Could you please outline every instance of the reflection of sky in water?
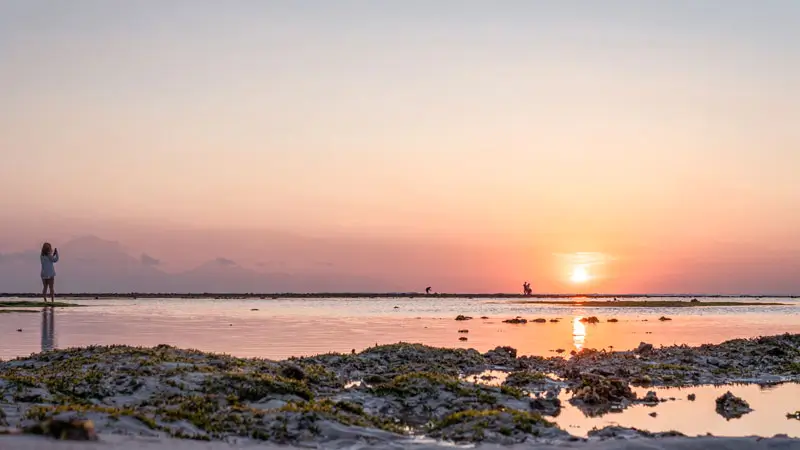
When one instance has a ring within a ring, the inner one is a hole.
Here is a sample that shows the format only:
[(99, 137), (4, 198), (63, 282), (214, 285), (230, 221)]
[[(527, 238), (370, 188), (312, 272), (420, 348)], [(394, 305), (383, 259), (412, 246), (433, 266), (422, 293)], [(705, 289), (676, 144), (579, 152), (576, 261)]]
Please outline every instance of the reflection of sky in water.
[(583, 347), (585, 339), (586, 333), (586, 329), (585, 324), (581, 322), (582, 316), (576, 316), (573, 320), (573, 343), (576, 349), (576, 350), (580, 351)]
[[(658, 398), (673, 399), (655, 406), (637, 405), (596, 417), (589, 417), (569, 403), (570, 393), (562, 391), (560, 397), (563, 407), (558, 417), (553, 420), (573, 435), (586, 437), (591, 429), (615, 425), (657, 432), (675, 430), (690, 436), (702, 435), (709, 433), (718, 436), (772, 436), (785, 433), (791, 437), (800, 437), (800, 421), (786, 419), (786, 413), (797, 409), (797, 400), (800, 396), (800, 384), (788, 383), (767, 388), (755, 385), (699, 386), (680, 388), (633, 388), (637, 395), (642, 398), (649, 390), (656, 391)], [(738, 419), (727, 420), (715, 411), (715, 399), (727, 391), (746, 400), (754, 411)], [(696, 401), (686, 400), (689, 394), (696, 394)], [(654, 411), (658, 417), (650, 416)]]
[(55, 318), (55, 308), (44, 308), (42, 312), (41, 337), (41, 351), (43, 352), (55, 349), (55, 326), (54, 322)]
[[(723, 308), (599, 308), (487, 303), (484, 299), (396, 299), (262, 300), (165, 299), (161, 300), (124, 299), (78, 300), (74, 302), (87, 307), (34, 309), (35, 313), (0, 313), (0, 359), (8, 359), (50, 349), (94, 345), (136, 345), (151, 346), (164, 344), (249, 357), (280, 359), (324, 353), (360, 351), (372, 345), (412, 342), (441, 347), (473, 348), (484, 353), (498, 346), (512, 346), (522, 355), (552, 356), (558, 349), (573, 350), (614, 347), (622, 350), (635, 349), (643, 340), (656, 346), (685, 344), (693, 346), (733, 339), (775, 334), (777, 327), (781, 332), (800, 333), (800, 304), (784, 307), (761, 307), (755, 312), (746, 307), (737, 307), (736, 314)], [(529, 320), (543, 318), (548, 322), (509, 326), (501, 321), (519, 315)], [(589, 326), (579, 320), (588, 316), (598, 316), (602, 323)], [(453, 320), (459, 313), (476, 318), (465, 323)], [(671, 316), (674, 321), (660, 322), (656, 319), (663, 315)], [(610, 316), (619, 319), (619, 323), (607, 324)], [(469, 328), (468, 336), (457, 332)]]

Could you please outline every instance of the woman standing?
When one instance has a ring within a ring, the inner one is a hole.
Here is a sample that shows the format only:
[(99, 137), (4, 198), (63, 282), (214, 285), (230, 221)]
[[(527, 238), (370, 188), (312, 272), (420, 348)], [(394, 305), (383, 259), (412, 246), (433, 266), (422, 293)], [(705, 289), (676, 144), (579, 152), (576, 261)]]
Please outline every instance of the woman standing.
[(43, 285), (43, 297), (45, 302), (47, 302), (47, 290), (50, 289), (50, 299), (54, 304), (54, 282), (56, 273), (55, 272), (54, 265), (59, 259), (58, 249), (53, 250), (51, 244), (46, 242), (43, 245), (40, 258), (41, 262), (41, 277)]

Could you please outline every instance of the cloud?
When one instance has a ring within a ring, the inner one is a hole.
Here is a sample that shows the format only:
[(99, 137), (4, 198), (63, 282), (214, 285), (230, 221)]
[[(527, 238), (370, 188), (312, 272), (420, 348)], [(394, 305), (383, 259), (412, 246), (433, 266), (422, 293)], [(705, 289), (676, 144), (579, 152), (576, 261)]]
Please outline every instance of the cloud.
[(145, 266), (156, 266), (160, 265), (161, 261), (148, 255), (143, 253), (141, 256), (141, 264)]
[(222, 266), (234, 266), (238, 264), (234, 261), (226, 258), (221, 257), (219, 257), (214, 261), (218, 264)]

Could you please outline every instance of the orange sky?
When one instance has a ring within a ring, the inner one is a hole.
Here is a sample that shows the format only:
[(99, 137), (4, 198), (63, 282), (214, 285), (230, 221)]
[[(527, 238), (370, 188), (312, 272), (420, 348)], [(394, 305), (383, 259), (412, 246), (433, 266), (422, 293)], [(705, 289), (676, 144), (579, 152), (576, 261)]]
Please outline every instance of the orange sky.
[[(406, 2), (366, 5), (345, 1), (318, 8), (254, 2), (228, 7), (204, 0), (189, 4), (146, 1), (121, 6), (85, 0), (75, 14), (60, 10), (58, 2), (34, 1), (0, 4), (0, 183), (1, 253), (36, 247), (41, 240), (93, 234), (124, 243), (133, 254), (156, 254), (168, 269), (178, 270), (220, 256), (253, 265), (266, 257), (308, 268), (318, 257), (314, 248), (286, 246), (277, 257), (271, 245), (252, 243), (276, 230), (326, 239), (325, 258), (345, 271), (377, 274), (406, 286), (439, 282), (446, 289), (517, 290), (526, 277), (541, 291), (588, 290), (655, 292), (697, 291), (800, 292), (800, 191), (795, 176), (800, 163), (800, 94), (795, 85), (800, 76), (800, 6), (790, 2), (612, 3), (575, 8), (510, 0), (491, 5)], [(577, 265), (586, 264), (591, 281), (577, 286), (568, 280)], [(575, 253), (602, 255), (586, 263)], [(367, 256), (349, 255), (354, 247)]]

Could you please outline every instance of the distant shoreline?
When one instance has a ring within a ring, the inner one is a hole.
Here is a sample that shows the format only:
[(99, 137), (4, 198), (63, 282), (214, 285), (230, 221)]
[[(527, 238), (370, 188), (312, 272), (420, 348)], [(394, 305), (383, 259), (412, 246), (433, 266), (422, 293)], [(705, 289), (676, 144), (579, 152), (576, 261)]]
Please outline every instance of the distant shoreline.
[[(342, 293), (58, 293), (58, 298), (87, 299), (106, 299), (110, 298), (129, 299), (162, 299), (166, 298), (185, 299), (321, 299), (348, 298), (378, 298), (395, 299), (399, 298), (462, 299), (515, 299), (528, 300), (535, 304), (535, 299), (569, 299), (580, 298), (603, 299), (680, 298), (747, 298), (751, 299), (766, 298), (800, 298), (800, 295), (743, 295), (721, 294), (540, 294), (529, 296), (521, 294), (499, 293), (448, 293), (428, 294), (416, 292), (400, 293), (357, 293), (346, 292)], [(0, 298), (41, 298), (41, 293), (0, 293)]]

